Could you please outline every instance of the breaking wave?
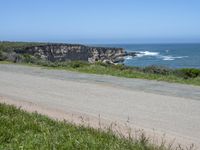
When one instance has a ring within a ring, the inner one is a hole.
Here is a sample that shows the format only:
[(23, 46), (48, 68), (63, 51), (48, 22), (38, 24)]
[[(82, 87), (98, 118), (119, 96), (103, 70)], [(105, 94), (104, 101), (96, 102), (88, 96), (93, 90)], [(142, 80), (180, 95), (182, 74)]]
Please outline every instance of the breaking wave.
[(168, 61), (177, 59), (186, 58), (189, 56), (180, 56), (176, 57), (172, 56), (161, 56), (159, 57), (163, 59), (162, 60)]
[(125, 59), (128, 60), (133, 59), (133, 57), (131, 56), (126, 56)]
[(139, 57), (148, 56), (158, 56), (160, 54), (158, 52), (154, 52), (146, 51), (139, 51), (139, 53), (135, 56)]
[[(187, 58), (189, 56), (176, 56), (166, 55), (162, 55), (158, 52), (144, 51), (138, 51), (137, 50), (138, 54), (136, 54), (136, 58), (137, 57), (141, 58), (139, 57), (145, 57), (150, 56), (151, 57), (155, 57), (159, 59), (161, 59), (165, 61), (171, 61), (177, 59)], [(127, 60), (133, 59), (133, 57), (132, 56), (128, 56), (124, 58)], [(169, 51), (170, 50), (166, 50), (168, 54)]]

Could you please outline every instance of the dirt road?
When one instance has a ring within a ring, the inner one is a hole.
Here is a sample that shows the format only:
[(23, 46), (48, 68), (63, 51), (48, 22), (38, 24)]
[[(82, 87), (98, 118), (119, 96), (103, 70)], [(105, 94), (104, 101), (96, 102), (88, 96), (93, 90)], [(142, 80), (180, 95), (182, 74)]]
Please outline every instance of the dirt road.
[(160, 134), (165, 133), (170, 137), (175, 138), (178, 142), (185, 143), (193, 143), (199, 146), (200, 142), (200, 87), (187, 85), (173, 84), (162, 82), (134, 79), (125, 79), (116, 77), (84, 74), (57, 70), (49, 70), (36, 67), (30, 67), (15, 65), (0, 64), (0, 101), (5, 103), (7, 99), (11, 100), (10, 103), (22, 105), (26, 103), (32, 104), (45, 109), (51, 110), (51, 112), (60, 112), (60, 114), (78, 114), (96, 118), (100, 115), (102, 119), (112, 122), (116, 121), (122, 124), (128, 122), (131, 127), (138, 127), (145, 130), (155, 130), (153, 131)]

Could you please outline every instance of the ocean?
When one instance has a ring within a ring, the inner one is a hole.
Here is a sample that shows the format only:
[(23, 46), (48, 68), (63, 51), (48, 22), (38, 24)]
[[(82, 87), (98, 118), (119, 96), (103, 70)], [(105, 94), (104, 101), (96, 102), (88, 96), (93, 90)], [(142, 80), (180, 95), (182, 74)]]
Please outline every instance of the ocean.
[(124, 64), (128, 66), (139, 66), (143, 67), (153, 65), (162, 66), (170, 68), (200, 68), (200, 44), (109, 44), (103, 45), (98, 45), (96, 46), (115, 47), (119, 47), (123, 48), (127, 51), (131, 52), (132, 51), (136, 51), (141, 53), (136, 56), (137, 57), (126, 57)]

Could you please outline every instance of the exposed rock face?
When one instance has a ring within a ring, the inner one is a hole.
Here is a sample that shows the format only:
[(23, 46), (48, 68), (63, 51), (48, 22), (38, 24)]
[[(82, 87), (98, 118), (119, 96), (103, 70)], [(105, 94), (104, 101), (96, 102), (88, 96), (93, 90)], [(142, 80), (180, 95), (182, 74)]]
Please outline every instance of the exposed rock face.
[(92, 63), (99, 61), (101, 62), (112, 63), (123, 62), (124, 60), (124, 56), (125, 56), (129, 55), (125, 52), (125, 50), (121, 48), (113, 48), (95, 47), (91, 47), (82, 45), (70, 44), (47, 44), (49, 45), (27, 47), (25, 50), (14, 51), (17, 53), (24, 54), (30, 54), (34, 56), (45, 60), (53, 61), (62, 61), (75, 60), (79, 60), (88, 61)]

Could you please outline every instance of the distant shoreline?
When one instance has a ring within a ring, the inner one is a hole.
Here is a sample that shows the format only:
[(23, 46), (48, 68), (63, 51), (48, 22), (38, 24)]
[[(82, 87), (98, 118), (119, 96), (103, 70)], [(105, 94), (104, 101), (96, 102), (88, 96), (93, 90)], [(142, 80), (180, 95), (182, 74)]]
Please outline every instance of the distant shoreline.
[(100, 46), (121, 47), (125, 49), (126, 51), (131, 52), (135, 52), (144, 53), (144, 55), (136, 57), (130, 58), (129, 59), (125, 61), (125, 65), (132, 66), (134, 66), (145, 67), (153, 65), (160, 66), (177, 69), (182, 68), (195, 68), (200, 69), (200, 44), (115, 44), (105, 45), (107, 44), (103, 45), (98, 45)]
[[(41, 66), (50, 68), (68, 70), (88, 73), (97, 74), (103, 74), (122, 77), (131, 78), (138, 78), (163, 81), (181, 83), (187, 84), (200, 85), (200, 69), (187, 68), (185, 69), (173, 69), (166, 67), (152, 65), (145, 67), (137, 67), (120, 64), (113, 64), (112, 61), (123, 61), (126, 55), (125, 50), (129, 48), (121, 48), (99, 48), (98, 50), (94, 47), (91, 48), (86, 46), (75, 45), (70, 45), (66, 47), (58, 44), (57, 45), (41, 46), (45, 43), (18, 43), (9, 42), (7, 43), (0, 43), (0, 62), (3, 63), (7, 61), (13, 63), (33, 65)], [(152, 61), (157, 60), (154, 58), (162, 56), (159, 52), (149, 52), (147, 51), (141, 55), (143, 55), (141, 60), (136, 57), (130, 61), (132, 61), (136, 59), (135, 63), (145, 63), (149, 61), (145, 59), (149, 57)], [(77, 58), (78, 54), (83, 58), (78, 61), (62, 61), (63, 57), (65, 59), (69, 57), (72, 58)], [(173, 56), (166, 59), (177, 58), (177, 60), (181, 60), (179, 56)], [(92, 63), (87, 63), (89, 57), (91, 57), (91, 61), (95, 61)], [(51, 59), (59, 60), (57, 61), (51, 61)], [(68, 51), (64, 55), (63, 54), (64, 51)], [(200, 57), (200, 55), (198, 56), (195, 57)]]

